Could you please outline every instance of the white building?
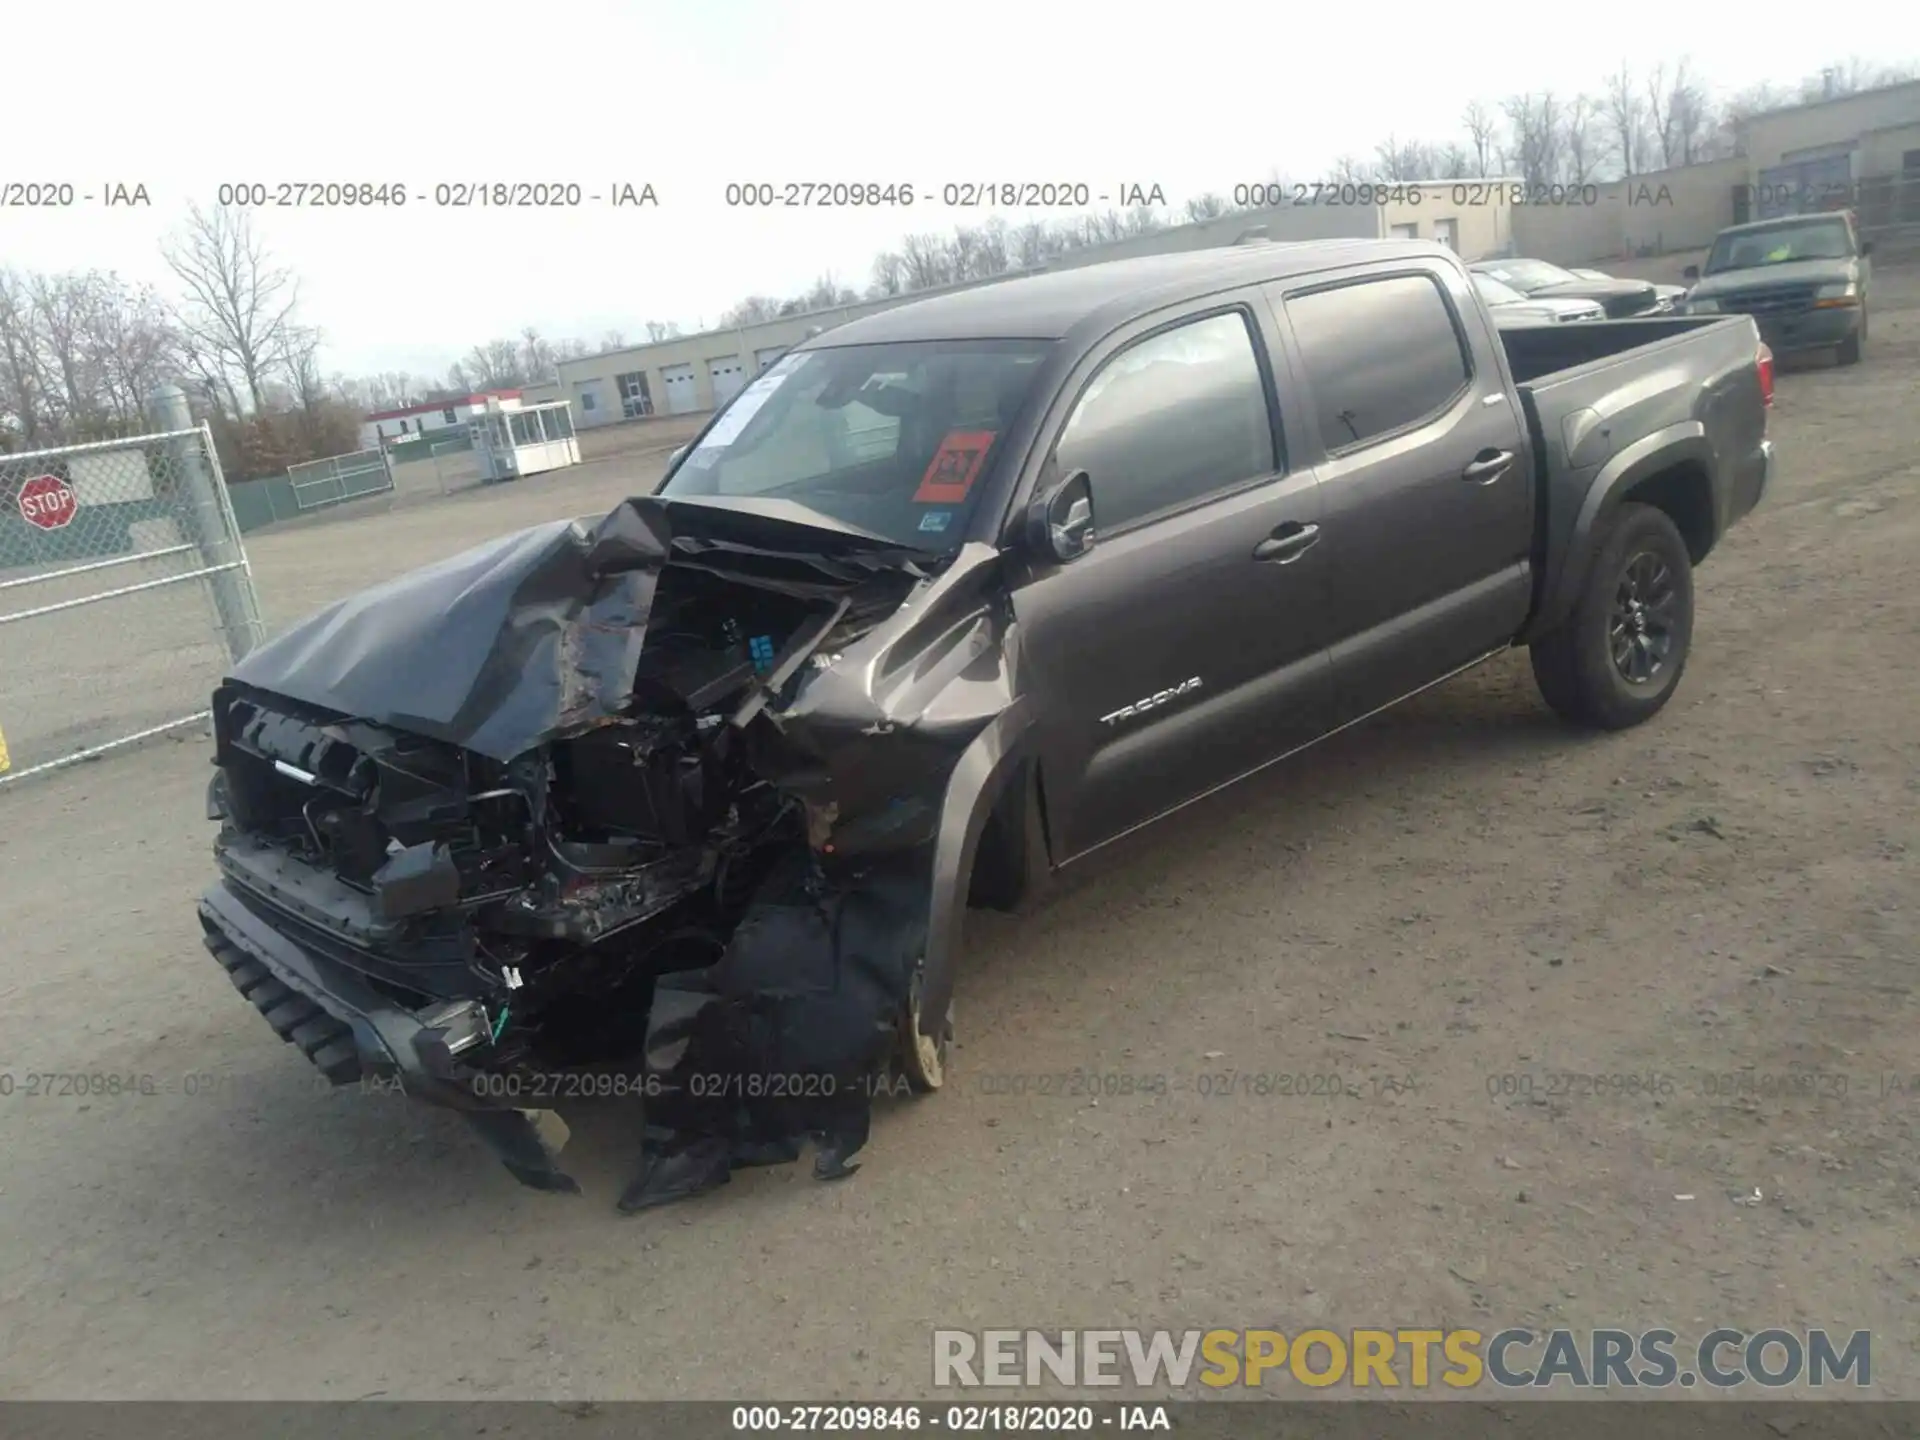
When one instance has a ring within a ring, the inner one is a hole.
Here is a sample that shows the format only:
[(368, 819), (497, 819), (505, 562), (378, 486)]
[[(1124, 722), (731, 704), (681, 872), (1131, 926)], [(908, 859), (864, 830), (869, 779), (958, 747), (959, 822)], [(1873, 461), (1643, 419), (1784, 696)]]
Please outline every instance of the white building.
[(475, 416), (487, 410), (489, 400), (496, 400), (501, 409), (518, 409), (522, 403), (522, 392), (518, 390), (494, 390), (457, 398), (447, 398), (371, 413), (364, 418), (360, 430), (360, 444), (363, 449), (379, 448), (388, 444), (409, 442), (438, 431), (467, 426)]

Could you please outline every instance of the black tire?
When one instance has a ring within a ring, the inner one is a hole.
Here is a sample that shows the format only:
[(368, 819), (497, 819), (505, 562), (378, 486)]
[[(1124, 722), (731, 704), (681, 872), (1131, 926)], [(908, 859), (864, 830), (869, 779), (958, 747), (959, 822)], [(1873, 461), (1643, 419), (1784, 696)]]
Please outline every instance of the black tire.
[(1570, 616), (1560, 627), (1532, 643), (1529, 653), (1535, 678), (1548, 705), (1565, 720), (1588, 728), (1620, 730), (1645, 722), (1664, 706), (1677, 688), (1689, 655), (1694, 613), (1691, 560), (1685, 543), (1670, 517), (1652, 506), (1630, 502), (1620, 506), (1598, 540), (1597, 553)]
[(1857, 364), (1861, 358), (1867, 330), (1867, 316), (1863, 309), (1859, 328), (1836, 348), (1836, 361), (1838, 365), (1847, 366)]

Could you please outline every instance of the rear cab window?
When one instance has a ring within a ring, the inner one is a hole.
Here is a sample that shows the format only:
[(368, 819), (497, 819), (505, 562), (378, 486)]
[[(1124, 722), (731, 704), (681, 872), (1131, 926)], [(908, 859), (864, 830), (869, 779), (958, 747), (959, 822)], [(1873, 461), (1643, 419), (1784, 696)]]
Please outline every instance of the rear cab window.
[(1369, 278), (1277, 298), (1283, 305), (1295, 337), (1323, 444), (1330, 455), (1349, 452), (1432, 419), (1454, 405), (1473, 383), (1471, 356), (1458, 316), (1436, 278), (1422, 272)]

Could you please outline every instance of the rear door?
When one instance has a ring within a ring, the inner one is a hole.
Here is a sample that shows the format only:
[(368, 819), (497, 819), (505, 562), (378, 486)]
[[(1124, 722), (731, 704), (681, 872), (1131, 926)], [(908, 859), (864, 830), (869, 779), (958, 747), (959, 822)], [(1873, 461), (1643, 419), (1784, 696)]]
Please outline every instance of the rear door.
[(1325, 512), (1324, 566), (1327, 574), (1338, 719), (1349, 722), (1428, 684), (1515, 638), (1531, 604), (1533, 477), (1523, 421), (1467, 277), (1444, 262), (1415, 262), (1373, 266), (1267, 289), (1269, 301), (1285, 316), (1292, 363), (1304, 389)]
[(1046, 810), (1053, 850), (1062, 861), (1081, 854), (1324, 733), (1331, 710), (1331, 669), (1326, 650), (1326, 577), (1317, 545), (1321, 501), (1314, 475), (1287, 465), (1284, 407), (1276, 406), (1275, 369), (1286, 364), (1256, 290), (1162, 312), (1118, 331), (1079, 366), (1049, 416), (1039, 449), (1043, 489), (1081, 470), (1089, 476), (1097, 540), (1092, 549), (1064, 565), (1039, 562), (1014, 591), (1026, 688), (1037, 701)]

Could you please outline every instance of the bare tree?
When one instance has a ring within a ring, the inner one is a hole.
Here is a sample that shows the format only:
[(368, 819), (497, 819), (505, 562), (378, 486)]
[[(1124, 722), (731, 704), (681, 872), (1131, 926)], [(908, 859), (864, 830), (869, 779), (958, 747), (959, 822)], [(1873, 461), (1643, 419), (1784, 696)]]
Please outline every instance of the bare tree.
[(282, 336), (278, 365), (287, 380), (294, 402), (309, 416), (316, 414), (327, 395), (327, 387), (322, 377), (320, 361), (322, 334), (318, 329), (302, 326), (288, 326)]
[(1481, 101), (1475, 99), (1467, 106), (1463, 116), (1463, 122), (1473, 154), (1474, 175), (1485, 179), (1493, 174), (1492, 166), (1498, 152), (1498, 122)]
[(979, 233), (974, 227), (963, 225), (956, 227), (946, 245), (951, 264), (952, 278), (957, 281), (975, 279), (979, 274), (978, 268)]
[(540, 334), (536, 327), (528, 326), (521, 333), (519, 368), (521, 384), (536, 384), (554, 378), (556, 362), (553, 344)]
[(1390, 136), (1376, 151), (1375, 178), (1398, 183), (1436, 179), (1441, 168), (1439, 156), (1433, 147), (1423, 142), (1405, 141)]
[(59, 276), (35, 275), (30, 288), (30, 301), (37, 318), (40, 343), (41, 393), (58, 416), (63, 435), (70, 440), (95, 438), (93, 401), (97, 386), (86, 339), (92, 311), (98, 306), (100, 277), (91, 273)]
[(1585, 185), (1591, 180), (1602, 158), (1605, 142), (1597, 118), (1599, 107), (1587, 96), (1577, 96), (1567, 108), (1562, 125), (1562, 141), (1564, 150), (1566, 179), (1573, 185)]
[(775, 298), (762, 295), (748, 296), (720, 315), (718, 322), (719, 328), (738, 328), (780, 318), (783, 312), (783, 303)]
[(1024, 223), (1013, 230), (1010, 237), (1010, 247), (1013, 265), (1020, 270), (1031, 269), (1044, 264), (1054, 253), (1055, 238), (1048, 226), (1036, 220)]
[(520, 348), (514, 340), (501, 338), (473, 347), (464, 363), (476, 391), (516, 388), (522, 383)]
[(112, 275), (107, 277), (108, 303), (97, 307), (90, 317), (89, 347), (95, 352), (100, 387), (96, 405), (121, 435), (143, 429), (148, 401), (158, 385), (175, 377), (179, 369), (178, 339), (164, 303), (150, 287), (129, 287)]
[(1711, 158), (1711, 138), (1715, 129), (1711, 99), (1704, 85), (1690, 72), (1685, 58), (1678, 63), (1666, 110), (1666, 132), (1672, 136), (1673, 163), (1689, 165)]
[(1468, 178), (1475, 174), (1473, 155), (1457, 141), (1450, 141), (1441, 148), (1436, 158), (1437, 172), (1433, 178), (1445, 180), (1456, 180)]
[(290, 272), (274, 263), (255, 232), (247, 211), (222, 206), (207, 212), (194, 205), (183, 233), (163, 249), (165, 259), (186, 290), (179, 321), (199, 357), (203, 372), (227, 372), (229, 395), (236, 389), (230, 377), (236, 374), (255, 410), (261, 409), (265, 382), (283, 347), (284, 330), (291, 324), (298, 297), (298, 285)]
[(1376, 178), (1376, 167), (1373, 163), (1357, 159), (1351, 156), (1342, 156), (1335, 162), (1331, 178), (1342, 184), (1368, 183)]
[(1190, 223), (1201, 223), (1226, 216), (1231, 208), (1226, 198), (1213, 191), (1186, 199), (1184, 206), (1185, 219)]
[(1514, 147), (1513, 159), (1518, 165), (1520, 177), (1532, 186), (1549, 185), (1558, 180), (1562, 167), (1563, 117), (1561, 104), (1550, 90), (1537, 95), (1525, 94), (1508, 98), (1502, 106), (1512, 132)]
[(870, 292), (879, 297), (896, 296), (905, 293), (907, 286), (907, 266), (902, 254), (892, 251), (884, 251), (875, 257), (872, 265)]
[(1623, 61), (1618, 71), (1608, 78), (1603, 104), (1605, 123), (1611, 133), (1612, 144), (1623, 176), (1631, 177), (1645, 170), (1648, 156), (1648, 141), (1646, 104), (1636, 88), (1636, 81), (1627, 63)]
[(677, 322), (664, 322), (648, 320), (644, 326), (649, 342), (656, 343), (666, 339), (677, 337), (680, 332)]
[(989, 276), (1005, 274), (1012, 266), (1011, 252), (1012, 246), (1009, 226), (1003, 217), (994, 214), (980, 229), (978, 240), (978, 268), (980, 275)]
[(50, 419), (40, 392), (38, 318), (31, 299), (32, 280), (9, 271), (0, 271), (0, 417), (6, 424), (0, 448), (38, 448), (47, 442), (45, 431)]
[(946, 242), (941, 236), (930, 234), (915, 234), (907, 237), (902, 243), (901, 254), (907, 292), (932, 288), (946, 283), (952, 278), (951, 261)]

